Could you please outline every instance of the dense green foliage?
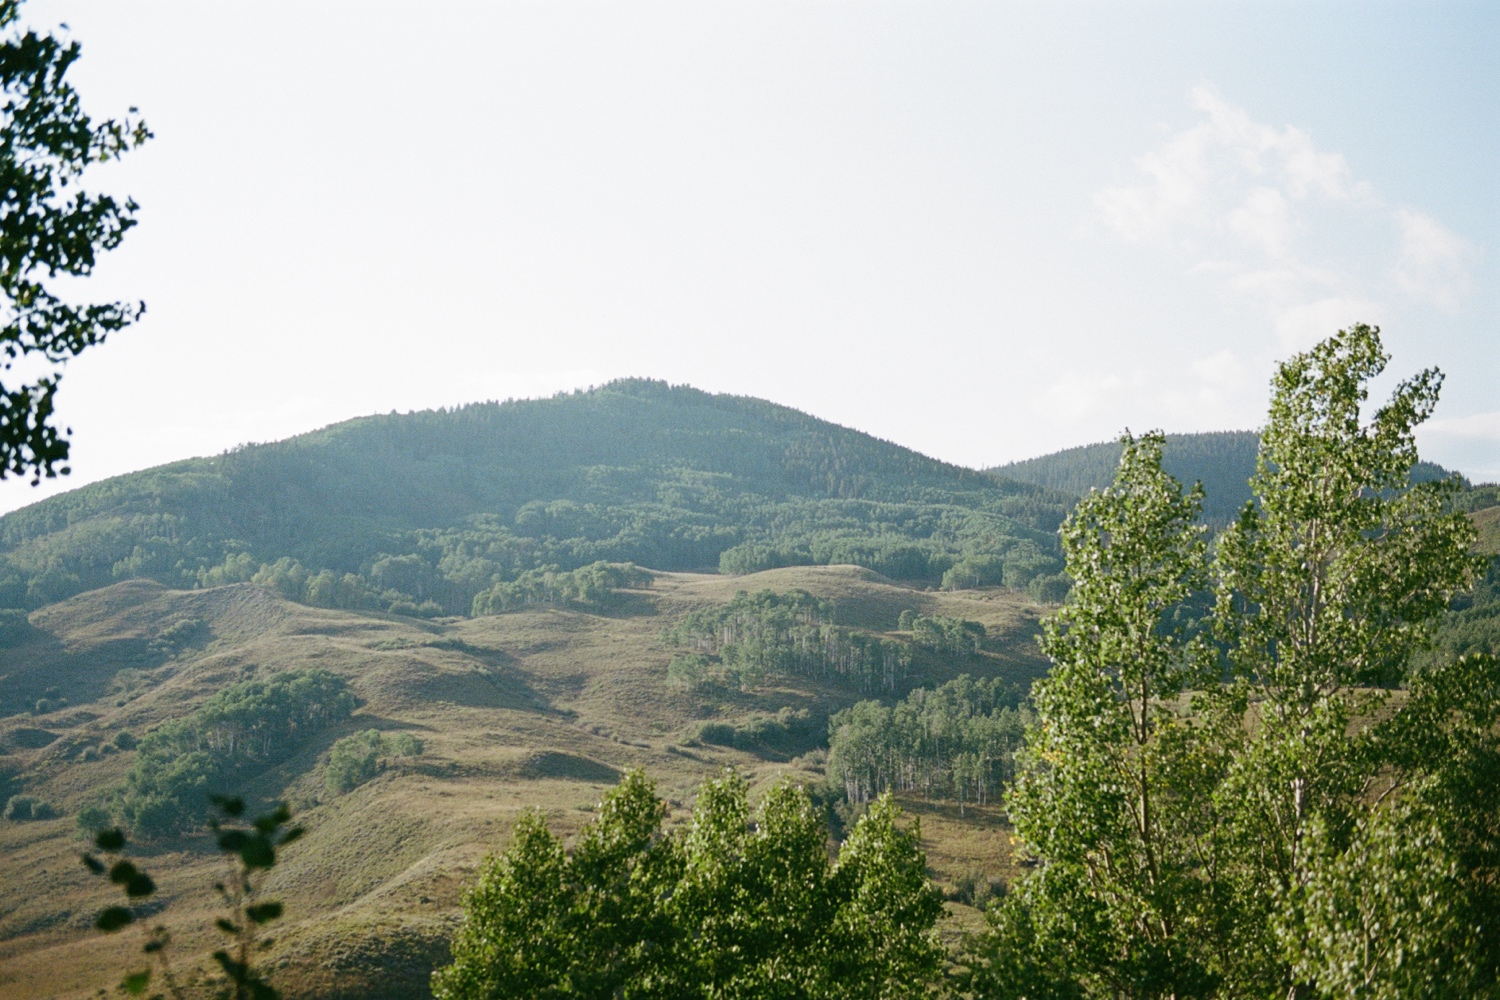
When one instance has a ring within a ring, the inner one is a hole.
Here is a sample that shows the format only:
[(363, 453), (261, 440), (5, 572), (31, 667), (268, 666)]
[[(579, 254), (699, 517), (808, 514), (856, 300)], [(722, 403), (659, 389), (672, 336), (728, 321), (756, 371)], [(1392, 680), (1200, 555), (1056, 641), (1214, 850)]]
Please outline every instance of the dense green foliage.
[(338, 740), (331, 746), (325, 774), (325, 786), (335, 793), (346, 793), (377, 776), (385, 766), (382, 758), (397, 758), (418, 756), (423, 750), (422, 742), (408, 732), (387, 736), (372, 728)]
[(986, 631), (982, 623), (945, 616), (924, 616), (908, 610), (902, 612), (898, 620), (898, 629), (912, 632), (912, 641), (918, 646), (939, 654), (961, 656), (979, 652), (986, 637)]
[(604, 606), (616, 590), (648, 588), (653, 580), (651, 574), (630, 563), (609, 563), (600, 561), (568, 572), (551, 567), (523, 572), (514, 581), (498, 583), (474, 597), (471, 611), (474, 616), (494, 614), (526, 606), (544, 604), (563, 605), (577, 603), (596, 608)]
[(754, 686), (775, 678), (802, 677), (817, 680), (833, 680), (862, 691), (895, 691), (911, 669), (911, 653), (906, 644), (833, 625), (833, 604), (797, 589), (781, 595), (767, 589), (754, 594), (740, 591), (728, 604), (696, 611), (662, 633), (665, 644), (690, 651), (669, 664), (669, 681), (696, 685), (706, 681), (737, 686)]
[(829, 725), (828, 775), (851, 802), (863, 802), (890, 791), (920, 791), (925, 797), (984, 803), (997, 796), (1013, 776), (1015, 752), (1022, 746), (1030, 712), (1021, 706), (1021, 691), (1000, 679), (975, 679), (965, 674), (935, 689), (918, 688), (891, 708), (869, 699), (833, 715)]
[(294, 670), (239, 682), (215, 694), (189, 717), (156, 726), (139, 741), (135, 760), (117, 796), (115, 810), (124, 823), (141, 835), (166, 835), (199, 825), (206, 815), (211, 795), (238, 785), (246, 772), (258, 770), (284, 759), (308, 737), (349, 717), (356, 703), (342, 678), (320, 669)]
[[(1260, 438), (1255, 431), (1225, 431), (1202, 433), (1165, 435), (1162, 457), (1162, 469), (1184, 484), (1201, 483), (1205, 491), (1201, 515), (1211, 525), (1224, 526), (1234, 519), (1252, 495), (1249, 481), (1255, 472)], [(1103, 489), (1112, 482), (1122, 454), (1119, 441), (1073, 447), (1062, 451), (993, 468), (988, 472), (999, 477), (1030, 483), (1081, 497), (1093, 489)], [(1447, 477), (1450, 473), (1433, 463), (1415, 462), (1411, 475), (1415, 482)]]
[[(1191, 526), (1197, 501), (1161, 470), (1159, 437), (1127, 442), (1115, 484), (1081, 503), (1063, 531), (1075, 591), (1045, 635), (1055, 671), (1036, 689), (1037, 720), (1025, 769), (1009, 802), (1019, 836), (1040, 864), (991, 915), (991, 929), (968, 956), (976, 996), (1375, 998), (1496, 995), (1500, 988), (1500, 944), (1492, 925), (1500, 898), (1500, 661), (1483, 653), (1416, 666), (1450, 600), (1470, 584), (1484, 561), (1469, 554), (1475, 529), (1453, 503), (1456, 482), (1412, 483), (1414, 433), (1434, 407), (1441, 376), (1430, 370), (1399, 384), (1388, 403), (1361, 424), (1367, 385), (1386, 364), (1377, 330), (1358, 325), (1281, 365), (1253, 485), (1257, 496), (1209, 553)], [(1211, 576), (1217, 592), (1212, 643), (1179, 627), (1175, 612)]]
[(663, 833), (665, 807), (644, 775), (633, 771), (607, 798), (570, 853), (534, 812), (518, 823), (508, 850), (487, 864), (465, 900), (465, 920), (452, 944), (452, 964), (433, 974), (433, 992), (440, 1000), (602, 998), (669, 1000), (840, 1000), (879, 1000), (920, 996), (937, 980), (942, 953), (933, 929), (942, 906), (939, 894), (928, 881), (916, 831), (902, 831), (888, 799), (874, 802), (830, 863), (825, 819), (803, 790), (782, 782), (752, 811), (744, 781), (731, 773), (702, 786), (689, 828), (676, 836)]
[[(81, 190), (82, 175), (92, 165), (117, 159), (151, 137), (143, 122), (95, 120), (85, 114), (67, 74), (80, 55), (80, 44), (30, 30), (17, 31), (20, 0), (0, 0), (0, 28), (8, 35), (0, 43), (0, 209), (0, 347), (7, 384), (0, 382), (0, 478), (12, 474), (55, 477), (69, 453), (68, 435), (54, 424), (55, 397), (64, 363), (137, 320), (145, 305), (119, 302), (79, 306), (65, 301), (49, 283), (91, 275), (100, 254), (116, 248), (135, 223), (136, 202)], [(34, 381), (12, 379), (24, 373), (36, 374)]]
[(894, 577), (939, 583), (954, 566), (967, 566), (965, 579), (1019, 586), (1061, 568), (1054, 533), (1070, 501), (1043, 488), (993, 479), (766, 402), (634, 379), (558, 397), (353, 420), (301, 437), (118, 477), (53, 498), (0, 518), (0, 607), (33, 608), (121, 579), (145, 576), (178, 588), (254, 579), (267, 566), (267, 584), (329, 607), (434, 608), (449, 614), (470, 614), (477, 596), (549, 566), (564, 572), (604, 561), (669, 570), (724, 566), (735, 573), (782, 563), (856, 563)]

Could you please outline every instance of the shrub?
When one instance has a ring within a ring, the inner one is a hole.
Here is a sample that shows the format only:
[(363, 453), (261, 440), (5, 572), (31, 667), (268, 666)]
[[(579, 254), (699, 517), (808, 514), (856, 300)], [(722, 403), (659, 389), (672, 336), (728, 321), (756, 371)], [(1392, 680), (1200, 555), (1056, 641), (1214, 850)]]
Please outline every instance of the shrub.
[(76, 824), (80, 834), (91, 837), (98, 831), (112, 826), (113, 817), (110, 811), (99, 805), (88, 805), (80, 809), (76, 816)]
[(5, 819), (16, 822), (51, 819), (57, 815), (56, 810), (49, 804), (27, 795), (14, 795), (7, 802), (3, 814)]
[(325, 783), (329, 790), (339, 794), (346, 793), (374, 778), (380, 771), (381, 738), (378, 731), (371, 729), (339, 740), (332, 745), (325, 775)]
[(387, 737), (383, 737), (382, 744), (388, 756), (403, 757), (410, 757), (419, 756), (423, 751), (424, 747), (422, 741), (410, 733), (400, 733)]
[(116, 734), (111, 742), (114, 747), (119, 750), (126, 751), (135, 749), (138, 745), (139, 741), (132, 733), (127, 730), (121, 730)]

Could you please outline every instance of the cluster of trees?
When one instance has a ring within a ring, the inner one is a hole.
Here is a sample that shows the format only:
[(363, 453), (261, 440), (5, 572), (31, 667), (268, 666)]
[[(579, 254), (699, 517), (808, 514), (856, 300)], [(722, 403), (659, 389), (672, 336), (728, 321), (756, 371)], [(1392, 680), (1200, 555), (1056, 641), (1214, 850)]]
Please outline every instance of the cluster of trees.
[(803, 677), (816, 680), (834, 680), (862, 691), (895, 691), (911, 670), (911, 653), (906, 644), (833, 625), (833, 604), (797, 588), (782, 595), (767, 589), (753, 594), (740, 590), (727, 605), (695, 611), (662, 633), (663, 643), (688, 652), (669, 663), (669, 680), (680, 683), (713, 682), (738, 686), (753, 686), (777, 677)]
[(898, 619), (898, 629), (911, 632), (913, 641), (916, 645), (942, 655), (964, 656), (979, 653), (986, 636), (986, 629), (980, 622), (946, 616), (924, 616), (909, 610), (903, 610)]
[(935, 689), (917, 688), (890, 708), (870, 699), (834, 714), (829, 723), (828, 775), (851, 802), (862, 802), (891, 791), (920, 791), (926, 798), (954, 798), (962, 805), (970, 800), (983, 804), (997, 797), (1014, 776), (1016, 751), (1023, 746), (1031, 714), (1022, 704), (1020, 688), (999, 679), (977, 679), (963, 675)]
[(317, 668), (286, 671), (237, 683), (213, 695), (189, 717), (165, 723), (144, 734), (136, 748), (136, 758), (110, 806), (111, 814), (142, 836), (170, 835), (202, 824), (212, 795), (241, 785), (246, 773), (283, 760), (313, 734), (348, 719), (357, 703), (341, 677)]
[(550, 565), (567, 572), (602, 561), (681, 571), (716, 566), (735, 573), (791, 564), (852, 563), (925, 584), (1022, 586), (1062, 568), (1054, 532), (1072, 501), (1061, 494), (964, 470), (771, 404), (649, 382), (628, 381), (556, 398), (355, 420), (291, 440), (161, 467), (88, 486), (0, 518), (0, 608), (33, 608), (135, 576), (187, 588), (255, 578), (261, 572), (297, 599), (343, 608), (436, 607), (444, 614), (468, 614), (479, 594)]
[(825, 816), (801, 789), (782, 782), (751, 810), (745, 782), (730, 772), (701, 788), (690, 824), (676, 834), (663, 830), (667, 809), (643, 774), (633, 772), (605, 798), (596, 820), (581, 832), (570, 852), (535, 812), (521, 818), (508, 850), (487, 864), (465, 899), (465, 919), (451, 944), (452, 963), (433, 974), (432, 989), (438, 1000), (488, 1000), (499, 997), (656, 998), (663, 1000), (760, 1000), (767, 997), (872, 1000), (918, 996), (939, 977), (943, 953), (933, 928), (943, 904), (927, 877), (916, 831), (903, 831), (888, 799), (874, 802), (830, 861)]
[(475, 617), (500, 613), (522, 607), (543, 604), (562, 605), (578, 603), (593, 607), (603, 607), (615, 592), (622, 589), (638, 589), (650, 587), (653, 575), (631, 563), (609, 563), (600, 561), (571, 571), (561, 571), (554, 567), (525, 571), (514, 581), (499, 583), (475, 596), (470, 612)]
[[(1210, 549), (1200, 518), (1201, 491), (1187, 492), (1162, 470), (1162, 437), (1124, 438), (1115, 484), (1083, 500), (1062, 531), (1074, 595), (1044, 631), (1053, 671), (1032, 690), (1038, 721), (1008, 805), (1018, 836), (1037, 865), (990, 914), (990, 929), (966, 958), (971, 994), (986, 997), (1494, 997), (1500, 989), (1500, 823), (1500, 661), (1486, 653), (1419, 660), (1448, 604), (1484, 571), (1469, 520), (1452, 506), (1457, 483), (1412, 483), (1416, 428), (1435, 405), (1441, 376), (1429, 370), (1409, 379), (1364, 423), (1365, 388), (1386, 364), (1377, 329), (1357, 325), (1280, 366), (1253, 484), (1256, 498)], [(1184, 626), (1174, 613), (1205, 587), (1217, 595), (1206, 631)]]
[(339, 794), (344, 794), (376, 777), (385, 768), (385, 758), (406, 758), (420, 755), (423, 749), (421, 741), (411, 733), (399, 733), (387, 736), (374, 729), (369, 729), (338, 740), (330, 747), (329, 759), (325, 771), (325, 785), (329, 790)]

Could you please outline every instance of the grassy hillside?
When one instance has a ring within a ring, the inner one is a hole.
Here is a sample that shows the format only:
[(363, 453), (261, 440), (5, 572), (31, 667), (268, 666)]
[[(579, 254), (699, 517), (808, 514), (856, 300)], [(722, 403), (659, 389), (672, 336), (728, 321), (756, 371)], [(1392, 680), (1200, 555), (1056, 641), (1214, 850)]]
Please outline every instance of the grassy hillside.
[[(1254, 472), (1259, 439), (1256, 431), (1225, 431), (1193, 434), (1168, 434), (1163, 452), (1163, 468), (1186, 485), (1201, 481), (1205, 489), (1204, 517), (1210, 524), (1227, 524), (1251, 497), (1248, 481)], [(1029, 483), (1081, 497), (1090, 490), (1107, 486), (1112, 480), (1122, 450), (1119, 442), (1113, 441), (1080, 446), (987, 470), (997, 477)], [(1447, 471), (1431, 463), (1420, 463), (1412, 475), (1418, 481), (1446, 476)]]
[[(289, 918), (269, 959), (278, 982), (293, 996), (419, 996), (453, 926), (462, 887), (484, 854), (497, 848), (522, 808), (540, 807), (554, 826), (573, 830), (588, 818), (603, 789), (628, 767), (644, 767), (659, 781), (679, 821), (698, 782), (731, 763), (763, 787), (785, 772), (821, 784), (824, 757), (809, 734), (862, 695), (845, 685), (784, 678), (746, 691), (669, 686), (663, 630), (698, 609), (726, 604), (739, 589), (804, 590), (833, 603), (838, 626), (899, 643), (901, 612), (979, 621), (988, 635), (981, 651), (960, 657), (916, 649), (906, 686), (939, 684), (962, 672), (1026, 683), (1043, 668), (1033, 643), (1038, 609), (1010, 590), (930, 592), (894, 584), (865, 569), (847, 566), (784, 568), (738, 578), (688, 573), (658, 573), (649, 588), (626, 591), (606, 612), (543, 607), (472, 619), (434, 621), (307, 607), (248, 584), (181, 592), (138, 579), (91, 592), (31, 613), (26, 632), (0, 653), (2, 682), (48, 700), (42, 712), (0, 719), (0, 794), (26, 794), (55, 808), (57, 817), (0, 826), (0, 996), (86, 996), (116, 980), (139, 942), (88, 930), (91, 915), (113, 898), (77, 862), (76, 814), (123, 780), (138, 751), (119, 747), (167, 721), (182, 719), (232, 682), (315, 665), (344, 678), (361, 703), (353, 718), (296, 746), (289, 757), (249, 779), (246, 791), (261, 798), (287, 797), (310, 832), (275, 871), (273, 891), (287, 902)], [(995, 806), (958, 808), (915, 801), (933, 870), (949, 886), (980, 873), (1010, 875), (1009, 844)], [(201, 961), (208, 946), (208, 886), (219, 870), (199, 837), (158, 840), (146, 853), (182, 948)], [(371, 729), (419, 738), (421, 754), (393, 759), (374, 779), (341, 795), (325, 786), (329, 749), (340, 737)], [(953, 904), (955, 926), (976, 919), (972, 910)]]
[(1028, 484), (1005, 483), (770, 403), (638, 379), (557, 397), (353, 420), (289, 440), (169, 465), (91, 485), (0, 518), (0, 607), (33, 609), (122, 579), (147, 578), (178, 588), (241, 581), (282, 560), (276, 587), (288, 595), (322, 570), (331, 574), (314, 603), (385, 610), (397, 602), (431, 614), (468, 614), (477, 594), (547, 565), (569, 570), (603, 560), (670, 570), (717, 568), (741, 573), (784, 565), (852, 563), (898, 578), (938, 583), (959, 566), (949, 584), (1025, 584), (1059, 569), (1054, 531), (1069, 506), (1066, 496)]

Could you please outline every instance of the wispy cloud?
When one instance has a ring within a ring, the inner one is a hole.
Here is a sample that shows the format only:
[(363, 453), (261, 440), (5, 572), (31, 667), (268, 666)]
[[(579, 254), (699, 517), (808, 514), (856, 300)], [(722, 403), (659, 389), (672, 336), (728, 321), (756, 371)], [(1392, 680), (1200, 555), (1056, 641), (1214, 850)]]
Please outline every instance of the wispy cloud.
[(1169, 134), (1159, 146), (1135, 159), (1137, 179), (1099, 191), (1094, 201), (1100, 219), (1117, 237), (1134, 244), (1164, 246), (1179, 255), (1189, 270), (1213, 276), (1228, 294), (1265, 312), (1283, 350), (1299, 348), (1358, 318), (1377, 322), (1391, 291), (1452, 311), (1469, 289), (1468, 266), (1475, 251), (1464, 239), (1424, 212), (1383, 201), (1368, 182), (1357, 179), (1342, 154), (1319, 149), (1307, 131), (1291, 126), (1277, 128), (1259, 122), (1206, 86), (1191, 91), (1188, 102), (1201, 116), (1193, 125)]

